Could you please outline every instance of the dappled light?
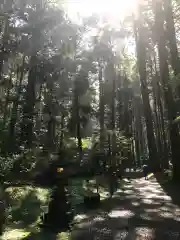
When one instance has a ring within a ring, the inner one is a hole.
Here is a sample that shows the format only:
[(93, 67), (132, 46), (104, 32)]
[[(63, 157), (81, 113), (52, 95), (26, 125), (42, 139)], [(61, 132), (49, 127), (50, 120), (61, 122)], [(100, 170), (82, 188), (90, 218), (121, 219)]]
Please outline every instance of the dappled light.
[(83, 220), (87, 218), (88, 216), (84, 214), (77, 214), (74, 219), (76, 222), (82, 221)]
[[(178, 205), (173, 204), (170, 196), (167, 196), (155, 178), (146, 181), (142, 178), (138, 179), (135, 178), (130, 181), (124, 181), (120, 184), (121, 188), (117, 190), (112, 198), (102, 198), (106, 191), (106, 188), (102, 188), (100, 192), (101, 198), (101, 204), (98, 209), (89, 211), (88, 209), (83, 208), (81, 209), (76, 207), (81, 206), (84, 188), (83, 181), (77, 180), (71, 181), (70, 185), (73, 190), (74, 196), (74, 205), (77, 209), (74, 219), (74, 224), (70, 233), (65, 234), (63, 239), (72, 239), (72, 240), (100, 238), (101, 239), (130, 239), (151, 239), (162, 238), (175, 240), (179, 233), (180, 215), (180, 209)], [(10, 221), (9, 227), (3, 237), (3, 240), (6, 239), (30, 239), (34, 237), (46, 239), (59, 239), (60, 235), (55, 236), (51, 234), (47, 235), (37, 229), (36, 231), (33, 230), (40, 214), (39, 202), (41, 205), (41, 209), (45, 206), (48, 200), (48, 192), (44, 189), (39, 188), (23, 187), (21, 188), (13, 187), (7, 189), (9, 200), (14, 206), (14, 208), (9, 209), (11, 218), (7, 221)], [(91, 182), (91, 187), (95, 187), (92, 179)], [(29, 217), (26, 219), (27, 213)], [(19, 221), (23, 218), (23, 222)]]
[(180, 90), (180, 1), (175, 0), (5, 0), (0, 0), (0, 239), (5, 240), (98, 240), (175, 240), (180, 239)]
[(125, 1), (113, 0), (112, 1), (106, 0), (99, 0), (98, 2), (94, 0), (84, 0), (86, 1), (80, 0), (76, 1), (68, 0), (63, 4), (68, 11), (69, 16), (75, 21), (79, 17), (86, 17), (95, 14), (102, 18), (104, 18), (107, 22), (109, 24), (113, 27), (114, 27), (118, 26), (118, 22), (124, 20), (125, 17), (134, 13), (137, 11), (137, 4), (136, 0), (129, 0)]
[(4, 234), (3, 238), (7, 240), (11, 240), (22, 239), (28, 236), (29, 234), (29, 232), (27, 232), (23, 229), (19, 229), (19, 228), (17, 229), (9, 230)]
[[(106, 202), (102, 202), (101, 209), (104, 209), (104, 215), (99, 215), (99, 211), (93, 213), (89, 219), (89, 222), (87, 216), (84, 223), (83, 219), (79, 226), (74, 229), (72, 233), (72, 239), (83, 239), (86, 235), (90, 238), (113, 239), (126, 239), (127, 235), (131, 239), (156, 239), (155, 237), (161, 238), (165, 237), (168, 239), (177, 239), (179, 228), (179, 219), (180, 208), (172, 203), (171, 197), (167, 196), (164, 192), (162, 188), (154, 178), (152, 180), (146, 181), (142, 179), (130, 181), (132, 183), (124, 182), (123, 187), (124, 191), (116, 192), (116, 197), (111, 200), (111, 206), (110, 208), (106, 206)], [(103, 216), (97, 221), (98, 216)], [(104, 232), (98, 230), (99, 228), (104, 230)]]
[(107, 215), (111, 218), (119, 218), (117, 217), (127, 218), (131, 217), (135, 214), (130, 211), (122, 210), (113, 210)]
[(27, 186), (22, 186), (24, 187), (11, 187), (7, 188), (6, 192), (7, 194), (7, 201), (8, 207), (7, 211), (8, 217), (7, 219), (8, 227), (3, 237), (3, 239), (22, 239), (27, 236), (28, 236), (31, 231), (37, 226), (37, 222), (39, 221), (39, 218), (43, 210), (43, 206), (46, 206), (49, 199), (49, 195), (48, 197), (49, 192), (47, 189), (39, 188), (35, 188)]

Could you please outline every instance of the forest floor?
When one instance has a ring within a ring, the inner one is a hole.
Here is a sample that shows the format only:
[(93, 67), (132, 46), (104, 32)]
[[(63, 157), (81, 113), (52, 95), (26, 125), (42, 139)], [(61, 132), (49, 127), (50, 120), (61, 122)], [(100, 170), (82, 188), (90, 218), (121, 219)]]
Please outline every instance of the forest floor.
[(148, 181), (138, 175), (139, 173), (130, 173), (132, 178), (130, 181), (126, 180), (111, 200), (103, 200), (101, 209), (90, 213), (81, 220), (72, 233), (71, 239), (76, 240), (81, 240), (85, 239), (87, 240), (100, 239), (117, 240), (121, 239), (128, 240), (152, 239), (163, 240), (176, 240), (180, 239), (180, 197), (179, 188), (171, 183), (164, 181), (160, 174), (155, 177), (151, 175)]
[(58, 236), (40, 232), (40, 230), (37, 226), (39, 219), (38, 217), (42, 211), (44, 211), (43, 207), (47, 206), (49, 191), (48, 189), (44, 189), (27, 187), (8, 189), (11, 196), (11, 207), (9, 210), (9, 217), (6, 231), (2, 239), (10, 240), (46, 239), (53, 240), (57, 239), (88, 240), (107, 240), (117, 240), (121, 239), (130, 240), (150, 239), (165, 240), (176, 240), (180, 239), (180, 197), (179, 188), (165, 181), (159, 176), (156, 177), (152, 176), (147, 181), (138, 173), (131, 173), (131, 180), (124, 179), (121, 183), (118, 190), (111, 199), (104, 197), (106, 193), (101, 192), (102, 199), (100, 208), (93, 211), (86, 211), (83, 209), (76, 212), (76, 223), (74, 226), (71, 234), (67, 233), (63, 233)]

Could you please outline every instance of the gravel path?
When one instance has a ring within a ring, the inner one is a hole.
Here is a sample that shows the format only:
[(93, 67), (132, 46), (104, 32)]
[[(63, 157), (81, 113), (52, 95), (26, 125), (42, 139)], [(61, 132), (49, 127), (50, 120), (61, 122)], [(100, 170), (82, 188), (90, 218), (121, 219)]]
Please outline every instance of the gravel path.
[(122, 188), (118, 190), (112, 199), (103, 201), (101, 209), (87, 214), (88, 215), (83, 214), (78, 217), (82, 219), (75, 227), (72, 233), (72, 240), (124, 240), (139, 240), (143, 239), (172, 240), (180, 240), (180, 208), (176, 205), (172, 203), (171, 197), (166, 194), (155, 178), (146, 181), (142, 178), (136, 178), (138, 179), (133, 179), (124, 183)]

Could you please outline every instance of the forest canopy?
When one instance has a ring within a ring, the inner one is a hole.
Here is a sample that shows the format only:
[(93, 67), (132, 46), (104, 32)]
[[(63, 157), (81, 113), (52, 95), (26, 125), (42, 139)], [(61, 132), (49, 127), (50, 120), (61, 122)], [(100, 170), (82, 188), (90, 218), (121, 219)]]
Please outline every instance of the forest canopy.
[(0, 3), (0, 150), (1, 154), (0, 163), (3, 175), (10, 174), (12, 170), (30, 172), (43, 164), (48, 164), (53, 154), (64, 154), (62, 159), (73, 160), (80, 162), (84, 162), (88, 151), (88, 160), (93, 159), (93, 154), (98, 151), (102, 153), (104, 161), (125, 166), (140, 166), (146, 162), (152, 169), (161, 168), (168, 168), (170, 160), (173, 165), (173, 180), (179, 180), (180, 164), (179, 160), (180, 152), (179, 148), (180, 140), (178, 119), (179, 115), (180, 82), (179, 53), (179, 14), (180, 8), (179, 1), (175, 0), (117, 1), (83, 1), (13, 0)]

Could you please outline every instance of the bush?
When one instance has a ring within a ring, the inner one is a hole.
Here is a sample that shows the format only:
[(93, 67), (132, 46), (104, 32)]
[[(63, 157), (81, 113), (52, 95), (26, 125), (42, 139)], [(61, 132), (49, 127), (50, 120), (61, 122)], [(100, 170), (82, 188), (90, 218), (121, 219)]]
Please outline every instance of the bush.
[(0, 165), (1, 173), (0, 171), (1, 181), (5, 180), (6, 177), (9, 176), (9, 175), (12, 171), (14, 162), (16, 161), (17, 157), (18, 156), (14, 156), (10, 157), (0, 157)]

